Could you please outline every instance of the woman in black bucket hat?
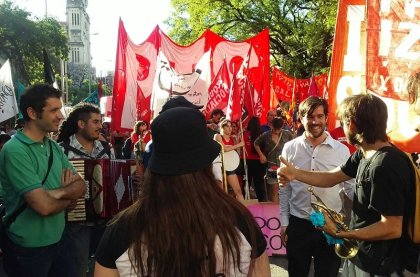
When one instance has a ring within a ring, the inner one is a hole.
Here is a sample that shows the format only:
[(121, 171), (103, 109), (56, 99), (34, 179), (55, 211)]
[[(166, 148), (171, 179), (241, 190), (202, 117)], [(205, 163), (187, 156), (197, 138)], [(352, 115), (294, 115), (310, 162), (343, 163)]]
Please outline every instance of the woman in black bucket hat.
[(204, 115), (196, 109), (180, 107), (167, 110), (159, 115), (153, 122), (151, 126), (154, 144), (154, 149), (145, 178), (141, 194), (138, 201), (117, 216), (107, 228), (96, 254), (95, 276), (245, 276), (270, 276), (268, 257), (265, 252), (266, 241), (253, 217), (243, 205), (227, 194), (218, 186), (211, 169), (212, 163), (220, 151), (220, 145), (208, 136)]

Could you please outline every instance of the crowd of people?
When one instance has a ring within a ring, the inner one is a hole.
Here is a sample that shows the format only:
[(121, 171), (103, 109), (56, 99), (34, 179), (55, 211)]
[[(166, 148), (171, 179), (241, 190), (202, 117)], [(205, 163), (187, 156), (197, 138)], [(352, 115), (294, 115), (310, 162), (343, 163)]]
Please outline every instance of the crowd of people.
[[(266, 124), (261, 125), (258, 117), (249, 118), (244, 129), (241, 123), (228, 120), (222, 110), (215, 109), (207, 121), (201, 112), (202, 106), (192, 104), (182, 96), (171, 98), (151, 123), (142, 121), (136, 122), (131, 134), (112, 131), (108, 123), (103, 123), (100, 111), (96, 106), (85, 103), (77, 104), (65, 120), (61, 110), (61, 92), (50, 85), (38, 84), (27, 89), (19, 99), (23, 118), (13, 132), (4, 125), (0, 139), (0, 171), (1, 195), (5, 211), (0, 238), (4, 269), (8, 276), (85, 276), (93, 256), (95, 263), (94, 276), (270, 276), (266, 239), (246, 205), (246, 182), (250, 185), (258, 201), (279, 203), (282, 241), (287, 251), (289, 276), (307, 276), (313, 260), (315, 276), (337, 276), (342, 265), (342, 276), (403, 276), (403, 270), (411, 265), (418, 266), (418, 249), (407, 252), (404, 228), (406, 218), (411, 211), (414, 176), (412, 169), (400, 150), (390, 143), (386, 134), (387, 108), (381, 98), (368, 94), (347, 97), (340, 105), (338, 113), (342, 129), (333, 131), (334, 136), (327, 131), (328, 105), (323, 98), (311, 96), (301, 102), (297, 109), (298, 126), (291, 124), (284, 106), (266, 113)], [(75, 159), (135, 159), (137, 167), (133, 182), (138, 188), (136, 202), (113, 218), (81, 222), (67, 222), (65, 215), (86, 192), (86, 184), (71, 162)], [(309, 185), (331, 211), (338, 213), (343, 211), (343, 198), (353, 200), (350, 229), (342, 229), (323, 212), (325, 223), (315, 228), (311, 221), (314, 199), (308, 191)], [(354, 258), (345, 260), (344, 266), (325, 234), (337, 239), (357, 240), (358, 253)], [(412, 77), (408, 86), (411, 107), (420, 118), (419, 73)], [(233, 153), (239, 164), (226, 171), (216, 162), (221, 155), (228, 157)], [(345, 135), (347, 146), (333, 137)]]

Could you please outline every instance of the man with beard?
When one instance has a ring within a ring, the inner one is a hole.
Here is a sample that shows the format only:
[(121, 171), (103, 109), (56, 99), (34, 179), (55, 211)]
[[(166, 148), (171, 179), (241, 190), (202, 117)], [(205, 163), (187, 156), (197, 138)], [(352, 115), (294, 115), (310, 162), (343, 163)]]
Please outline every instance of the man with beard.
[[(73, 108), (66, 121), (62, 123), (57, 141), (69, 159), (109, 159), (109, 147), (107, 142), (103, 142), (99, 140), (100, 133), (102, 126), (102, 120), (100, 110), (95, 106), (89, 103), (80, 103)], [(71, 222), (66, 222), (65, 229), (60, 244), (60, 262), (58, 269), (60, 274), (56, 276), (85, 276), (88, 265), (89, 259), (91, 241), (101, 239), (96, 237), (101, 235), (104, 229), (104, 224), (99, 224), (92, 222), (83, 223)]]
[(329, 171), (315, 172), (295, 168), (292, 164), (281, 158), (285, 165), (278, 173), (280, 183), (284, 185), (293, 180), (298, 180), (317, 187), (332, 187), (341, 182), (356, 178), (356, 182), (350, 230), (341, 230), (324, 214), (325, 220), (324, 231), (337, 238), (346, 238), (358, 241), (358, 252), (354, 258), (345, 260), (342, 276), (403, 276), (402, 270), (409, 261), (404, 247), (406, 238), (403, 234), (404, 219), (412, 212), (411, 200), (414, 178), (413, 168), (405, 154), (389, 142), (386, 131), (388, 114), (386, 104), (379, 98), (373, 95), (362, 94), (349, 97), (343, 100), (339, 107), (338, 116), (343, 123), (343, 128), (349, 143), (357, 146), (358, 150), (341, 166)]
[(60, 276), (55, 270), (55, 266), (58, 261), (59, 244), (65, 224), (64, 211), (71, 201), (81, 197), (87, 191), (84, 181), (76, 172), (58, 145), (48, 137), (50, 132), (56, 132), (63, 117), (62, 113), (61, 92), (50, 85), (44, 84), (39, 84), (31, 87), (23, 93), (20, 99), (20, 107), (25, 123), (22, 131), (18, 131), (14, 137), (5, 145), (0, 153), (0, 180), (2, 187), (6, 212), (3, 222), (6, 233), (1, 239), (3, 243), (2, 248), (4, 256), (3, 265), (8, 276), (35, 276), (39, 277)]
[[(281, 217), (281, 239), (287, 250), (289, 276), (308, 276), (312, 259), (314, 256), (314, 266), (315, 276), (337, 276), (341, 261), (334, 251), (334, 245), (329, 245), (321, 230), (316, 229), (308, 218), (313, 211), (311, 205), (311, 195), (307, 189), (307, 185), (298, 181), (293, 181), (290, 185), (279, 190)], [(282, 156), (286, 161), (301, 169), (312, 170), (327, 170), (335, 168), (347, 160), (350, 155), (348, 148), (334, 139), (325, 131), (328, 114), (328, 104), (324, 99), (312, 96), (303, 101), (299, 106), (298, 115), (304, 127), (305, 131), (303, 135), (288, 142), (284, 145)], [(326, 189), (315, 189), (316, 193), (323, 199), (327, 206), (339, 213), (342, 208), (342, 202), (339, 194), (341, 188), (351, 199), (353, 195), (353, 182), (344, 182), (338, 187)]]

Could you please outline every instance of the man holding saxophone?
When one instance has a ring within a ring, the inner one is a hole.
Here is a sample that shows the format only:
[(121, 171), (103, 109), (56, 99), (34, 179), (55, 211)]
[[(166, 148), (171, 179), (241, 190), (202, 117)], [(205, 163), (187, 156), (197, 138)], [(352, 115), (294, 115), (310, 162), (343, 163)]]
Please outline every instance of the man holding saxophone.
[(388, 141), (386, 133), (387, 117), (387, 108), (384, 102), (376, 96), (363, 94), (349, 97), (342, 102), (339, 107), (338, 115), (343, 124), (344, 132), (349, 143), (356, 146), (358, 150), (341, 166), (329, 171), (307, 171), (299, 169), (283, 158), (281, 160), (285, 166), (278, 170), (279, 183), (283, 186), (294, 179), (318, 187), (332, 187), (337, 183), (356, 178), (356, 182), (350, 230), (344, 231), (338, 228), (323, 211), (326, 220), (323, 231), (337, 238), (344, 238), (358, 240), (358, 254), (353, 258), (345, 261), (342, 276), (401, 276), (404, 259), (402, 253), (402, 239), (403, 217), (407, 211), (410, 187), (414, 177), (412, 168), (404, 153), (395, 147)]
[[(279, 192), (281, 215), (281, 233), (282, 241), (287, 250), (289, 276), (294, 277), (308, 276), (313, 256), (315, 276), (326, 277), (336, 277), (342, 260), (335, 254), (333, 245), (329, 245), (321, 230), (314, 227), (309, 219), (312, 212), (311, 201), (311, 194), (307, 191), (308, 185), (294, 179), (289, 186), (280, 188)], [(334, 139), (325, 131), (328, 113), (328, 104), (324, 99), (312, 96), (300, 103), (298, 114), (305, 129), (304, 134), (286, 143), (282, 152), (282, 157), (299, 168), (307, 170), (330, 170), (345, 162), (350, 155), (348, 148)], [(325, 203), (337, 213), (341, 211), (343, 206), (340, 197), (341, 187), (349, 197), (353, 197), (353, 181), (347, 180), (335, 188), (315, 188), (317, 194), (323, 199)]]

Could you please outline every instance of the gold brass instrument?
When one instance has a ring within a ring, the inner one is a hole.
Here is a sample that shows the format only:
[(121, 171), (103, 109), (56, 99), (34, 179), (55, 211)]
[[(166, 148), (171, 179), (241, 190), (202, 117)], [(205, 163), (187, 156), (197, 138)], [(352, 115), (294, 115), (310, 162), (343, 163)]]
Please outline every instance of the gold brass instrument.
[[(314, 210), (320, 212), (323, 210), (326, 212), (329, 217), (335, 224), (340, 231), (348, 231), (349, 229), (344, 222), (344, 216), (341, 214), (327, 207), (323, 201), (320, 198), (314, 191), (311, 185), (308, 190), (317, 200), (317, 202), (312, 202), (311, 205)], [(335, 244), (335, 251), (338, 256), (345, 259), (353, 258), (357, 254), (358, 250), (358, 245), (356, 241), (352, 239), (342, 238), (344, 242), (341, 244)]]

